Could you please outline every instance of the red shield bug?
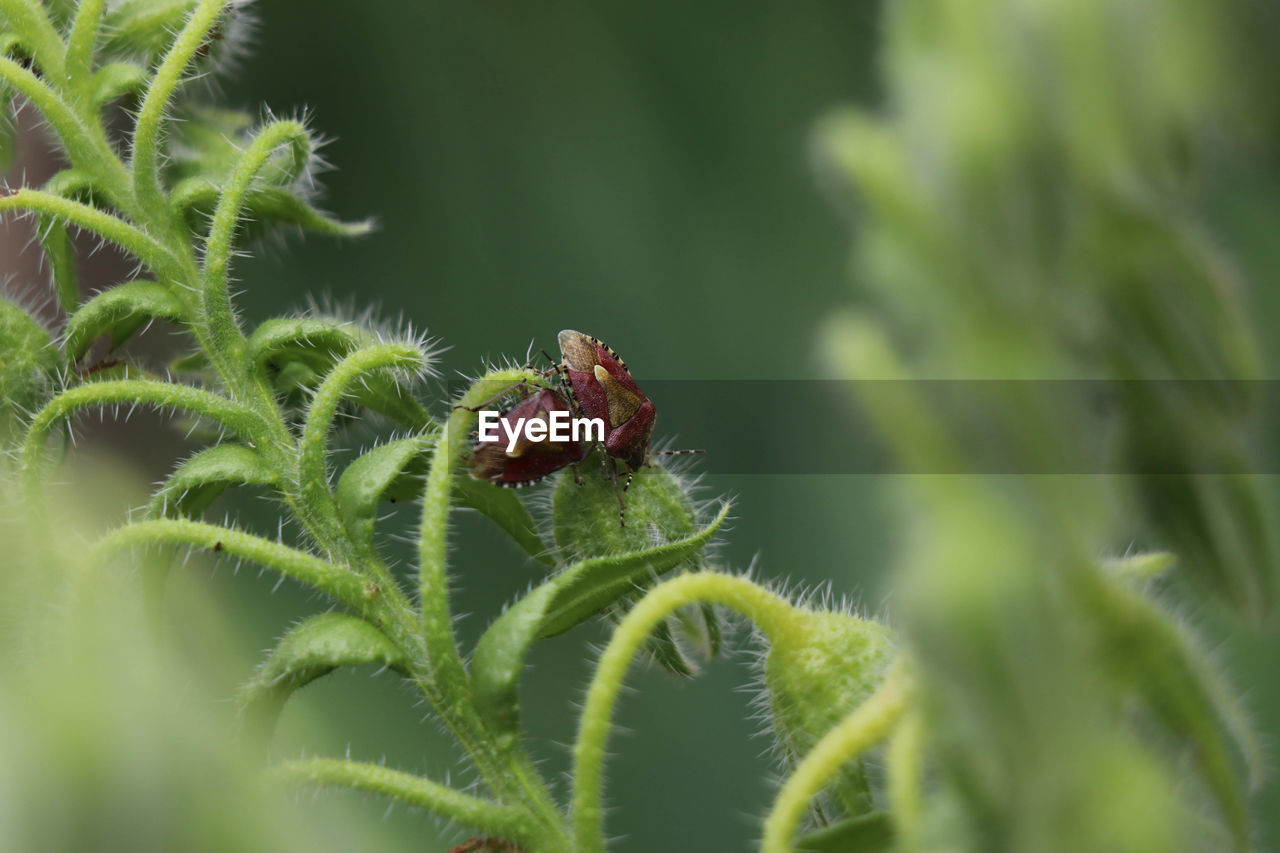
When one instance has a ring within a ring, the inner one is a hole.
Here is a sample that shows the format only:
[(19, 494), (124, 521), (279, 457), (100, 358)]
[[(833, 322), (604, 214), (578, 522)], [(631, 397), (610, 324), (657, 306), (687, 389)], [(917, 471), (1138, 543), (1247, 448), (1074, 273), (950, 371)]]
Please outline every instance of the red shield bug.
[(575, 402), (586, 416), (604, 419), (606, 427), (604, 449), (607, 454), (622, 460), (633, 473), (645, 463), (656, 416), (656, 408), (638, 387), (624, 363), (615, 352), (597, 339), (572, 330), (563, 330), (558, 335), (563, 361), (563, 365)]
[(471, 454), (469, 465), (472, 476), (503, 486), (522, 486), (536, 482), (559, 470), (582, 460), (589, 450), (583, 442), (574, 440), (565, 441), (541, 440), (535, 436), (540, 433), (544, 438), (550, 434), (548, 428), (553, 413), (572, 411), (568, 401), (556, 390), (544, 388), (498, 415), (500, 429), (496, 430), (496, 438), (482, 439)]
[[(625, 504), (622, 495), (631, 482), (631, 475), (648, 461), (650, 443), (656, 419), (656, 406), (643, 393), (620, 357), (600, 340), (573, 330), (562, 330), (558, 336), (563, 361), (558, 370), (565, 375), (574, 404), (586, 416), (604, 420), (605, 436), (602, 446), (603, 453), (623, 461), (628, 467), (628, 480), (618, 495), (620, 507), (620, 523), (624, 523)], [(612, 465), (608, 466), (616, 488), (617, 471)], [(663, 455), (702, 452), (698, 451), (666, 451)]]

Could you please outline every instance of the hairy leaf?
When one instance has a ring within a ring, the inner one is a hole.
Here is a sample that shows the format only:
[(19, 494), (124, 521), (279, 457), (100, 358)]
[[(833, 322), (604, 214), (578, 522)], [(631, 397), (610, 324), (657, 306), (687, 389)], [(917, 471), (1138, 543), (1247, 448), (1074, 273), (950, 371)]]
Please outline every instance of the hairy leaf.
[(170, 476), (152, 499), (150, 512), (153, 517), (198, 517), (215, 499), (229, 488), (247, 485), (270, 486), (277, 484), (278, 476), (276, 470), (253, 449), (242, 445), (227, 443), (205, 449), (184, 462)]
[(402, 653), (378, 628), (356, 616), (338, 612), (330, 612), (308, 618), (291, 629), (280, 641), (249, 683), (242, 688), (239, 699), (242, 712), (253, 726), (268, 734), (273, 728), (281, 710), (292, 693), (339, 667), (376, 664), (407, 675), (407, 663)]
[(395, 441), (376, 447), (360, 456), (349, 464), (339, 479), (335, 490), (339, 516), (348, 533), (355, 541), (367, 544), (371, 541), (379, 502), (412, 499), (420, 492), (422, 476), (425, 472), (425, 453), (434, 443), (434, 436), (420, 436)]
[(185, 306), (171, 288), (153, 281), (138, 280), (114, 286), (97, 294), (71, 316), (67, 326), (65, 346), (68, 356), (73, 359), (79, 359), (94, 341), (103, 334), (110, 334), (113, 347), (119, 346), (144, 324), (155, 318), (164, 318), (181, 321), (186, 319)]
[(518, 680), (529, 650), (535, 641), (567, 631), (635, 589), (637, 584), (671, 569), (695, 554), (709, 542), (727, 516), (730, 506), (726, 503), (716, 517), (702, 529), (688, 538), (649, 549), (610, 557), (599, 557), (576, 563), (534, 589), (495, 620), (478, 642), (473, 659), (472, 672), (476, 687), (477, 704), (497, 727), (513, 729), (518, 721)]

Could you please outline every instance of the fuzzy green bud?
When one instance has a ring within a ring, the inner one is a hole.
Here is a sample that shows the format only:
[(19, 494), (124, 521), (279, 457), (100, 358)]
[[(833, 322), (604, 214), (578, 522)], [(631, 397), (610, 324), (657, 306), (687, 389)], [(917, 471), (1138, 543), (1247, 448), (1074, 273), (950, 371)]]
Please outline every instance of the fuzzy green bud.
[[(808, 611), (797, 608), (795, 619), (768, 626), (770, 649), (762, 669), (776, 742), (789, 766), (803, 758), (826, 733), (871, 696), (883, 680), (895, 649), (890, 628), (878, 622), (837, 611)], [(871, 811), (871, 791), (862, 762), (855, 762), (834, 779), (829, 790), (833, 801), (850, 817)]]
[[(704, 526), (687, 482), (663, 468), (646, 466), (635, 473), (625, 495), (625, 513), (621, 512), (614, 481), (589, 460), (580, 474), (580, 485), (573, 476), (561, 476), (553, 494), (553, 530), (555, 542), (565, 562), (638, 553), (694, 536)], [(710, 606), (683, 609), (657, 628), (645, 649), (651, 658), (670, 673), (682, 676), (692, 675), (696, 668), (682, 646), (694, 645), (708, 659), (718, 654), (721, 632), (718, 616)], [(647, 588), (638, 586), (635, 594), (622, 597), (607, 615), (618, 619)], [(699, 570), (705, 566), (701, 553), (696, 553), (667, 571)]]

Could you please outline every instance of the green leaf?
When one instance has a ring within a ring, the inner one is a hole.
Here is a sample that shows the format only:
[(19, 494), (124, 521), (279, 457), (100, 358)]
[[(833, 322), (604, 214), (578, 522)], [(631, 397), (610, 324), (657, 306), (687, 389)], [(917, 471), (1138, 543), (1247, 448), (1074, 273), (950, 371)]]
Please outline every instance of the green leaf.
[[(273, 224), (292, 224), (304, 229), (331, 236), (353, 237), (362, 235), (372, 230), (369, 222), (346, 223), (332, 218), (321, 212), (287, 188), (269, 187), (250, 190), (245, 199), (246, 218), (242, 228), (243, 239), (250, 241), (261, 235), (266, 226)], [(194, 231), (200, 221), (212, 216), (220, 195), (220, 189), (206, 176), (198, 175), (181, 181), (172, 188), (170, 199), (171, 206), (184, 215)]]
[(291, 629), (280, 641), (249, 683), (240, 690), (239, 701), (242, 712), (251, 726), (264, 734), (270, 734), (287, 699), (297, 690), (341, 666), (380, 665), (407, 676), (408, 665), (403, 653), (378, 628), (356, 616), (339, 612), (329, 612), (308, 618)]
[(456, 479), (454, 489), (455, 505), (476, 510), (498, 526), (527, 554), (536, 561), (548, 567), (555, 566), (554, 557), (540, 536), (536, 525), (529, 511), (513, 489), (500, 487), (472, 477), (464, 471)]
[(102, 52), (115, 57), (137, 57), (149, 66), (153, 65), (171, 44), (175, 33), (179, 32), (195, 5), (197, 0), (126, 0), (118, 4), (110, 4), (103, 23)]
[[(261, 323), (248, 339), (248, 353), (260, 371), (270, 380), (275, 381), (288, 365), (295, 363), (305, 365), (313, 376), (320, 377), (337, 362), (361, 345), (363, 336), (354, 324), (306, 317), (296, 318), (273, 318)], [(277, 383), (277, 391), (285, 391)]]
[(305, 229), (326, 235), (351, 237), (366, 234), (371, 230), (371, 224), (367, 222), (346, 223), (332, 218), (322, 213), (294, 193), (282, 188), (269, 188), (250, 192), (246, 199), (245, 205), (252, 221), (270, 221), (297, 225)]
[[(262, 374), (285, 399), (286, 403), (300, 407), (305, 404), (305, 392), (317, 386), (333, 365), (358, 347), (380, 343), (375, 333), (352, 322), (311, 317), (277, 318), (263, 322), (248, 339), (248, 353)], [(390, 376), (371, 376), (354, 390), (353, 403), (384, 414), (399, 425), (419, 433), (432, 425), (430, 415), (405, 387)]]
[(887, 812), (876, 812), (845, 820), (817, 832), (804, 836), (797, 841), (796, 848), (797, 853), (888, 853), (894, 848), (894, 836), (892, 822)]
[(1177, 555), (1167, 552), (1143, 552), (1103, 561), (1103, 568), (1107, 573), (1130, 582), (1141, 584), (1164, 574), (1177, 563)]
[(198, 517), (215, 499), (229, 488), (246, 485), (273, 486), (279, 481), (276, 472), (255, 450), (239, 444), (221, 444), (199, 452), (178, 467), (151, 500), (150, 514), (154, 517)]
[(495, 620), (477, 644), (472, 663), (477, 705), (498, 729), (513, 730), (518, 723), (518, 681), (527, 655), (534, 642), (567, 631), (634, 590), (638, 584), (673, 568), (697, 553), (710, 541), (727, 516), (730, 506), (726, 502), (716, 517), (693, 536), (645, 550), (609, 557), (597, 557), (574, 564), (534, 589)]
[(126, 340), (141, 326), (151, 320), (159, 317), (182, 321), (187, 318), (183, 303), (171, 288), (153, 281), (139, 280), (114, 286), (97, 294), (72, 315), (67, 324), (65, 348), (71, 359), (79, 359), (96, 338), (110, 333), (113, 347), (117, 347)]
[(367, 544), (371, 542), (379, 502), (383, 500), (395, 501), (415, 498), (420, 493), (422, 479), (426, 469), (425, 453), (434, 445), (434, 436), (419, 436), (382, 444), (363, 454), (350, 463), (339, 478), (335, 492), (339, 516), (349, 535), (357, 542)]
[(94, 76), (92, 101), (94, 105), (100, 108), (114, 100), (126, 95), (139, 93), (144, 90), (148, 76), (144, 69), (135, 64), (127, 62), (115, 62), (102, 67)]

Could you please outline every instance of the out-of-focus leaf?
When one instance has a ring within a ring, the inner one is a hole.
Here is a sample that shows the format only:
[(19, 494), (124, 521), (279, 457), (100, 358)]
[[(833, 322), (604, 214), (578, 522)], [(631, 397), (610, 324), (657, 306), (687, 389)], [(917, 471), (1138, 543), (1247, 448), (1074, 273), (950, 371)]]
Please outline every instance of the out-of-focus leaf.
[(1261, 775), (1261, 748), (1241, 706), (1221, 679), (1198, 655), (1188, 639), (1182, 635), (1174, 623), (1138, 593), (1112, 584), (1097, 584), (1090, 600), (1098, 606), (1107, 650), (1106, 661), (1135, 686), (1152, 715), (1185, 743), (1195, 756), (1195, 765), (1221, 810), (1238, 849), (1246, 849), (1248, 837), (1247, 796), (1230, 746), (1232, 739), (1255, 780)]
[(118, 4), (110, 4), (103, 23), (102, 52), (113, 56), (142, 58), (150, 66), (171, 44), (174, 33), (179, 32), (198, 0), (127, 0)]

